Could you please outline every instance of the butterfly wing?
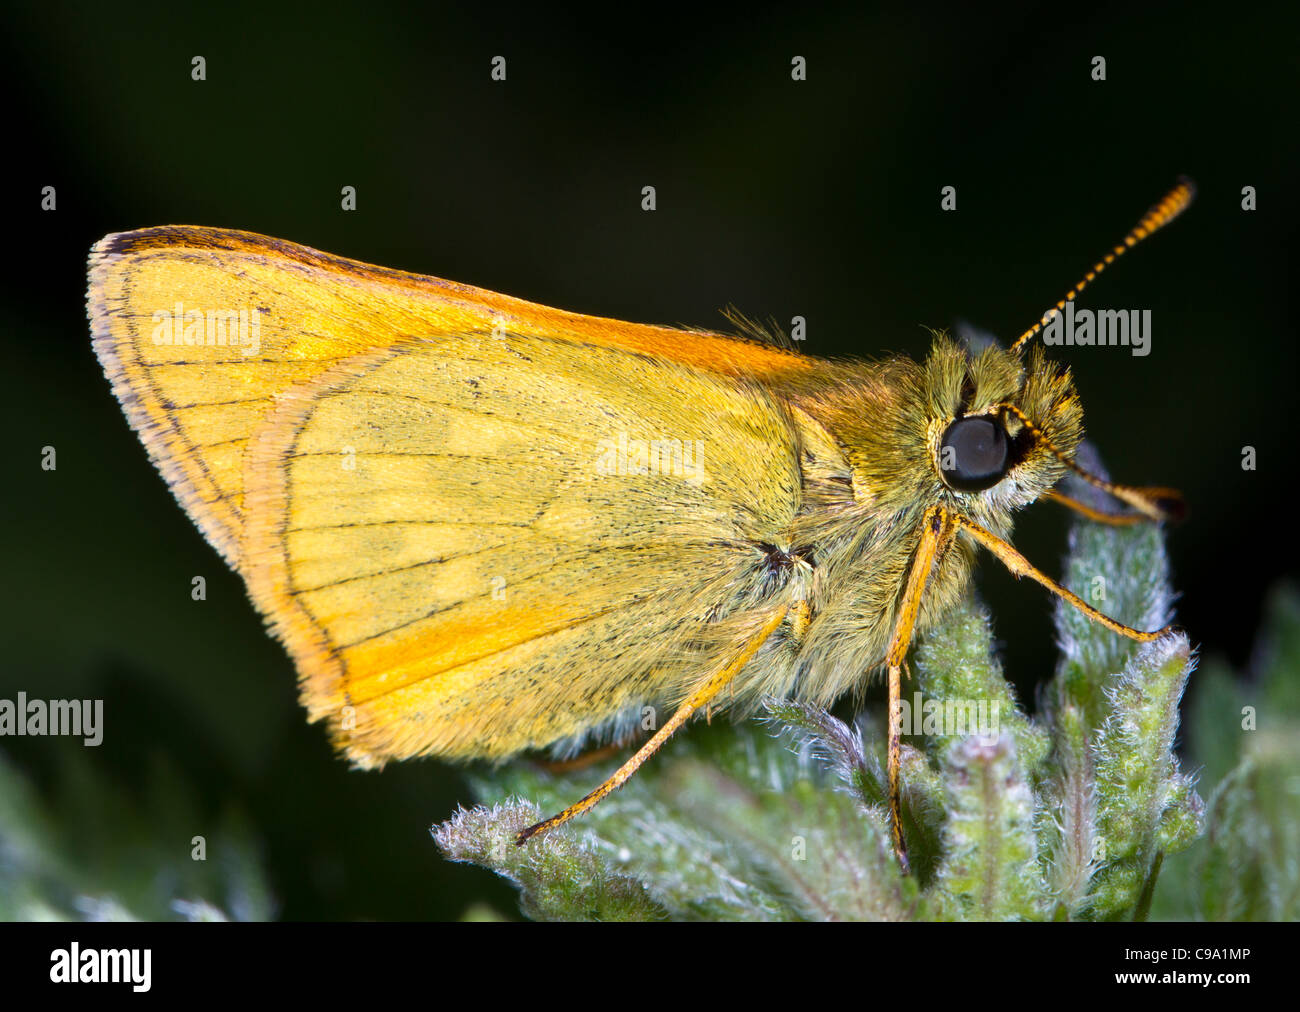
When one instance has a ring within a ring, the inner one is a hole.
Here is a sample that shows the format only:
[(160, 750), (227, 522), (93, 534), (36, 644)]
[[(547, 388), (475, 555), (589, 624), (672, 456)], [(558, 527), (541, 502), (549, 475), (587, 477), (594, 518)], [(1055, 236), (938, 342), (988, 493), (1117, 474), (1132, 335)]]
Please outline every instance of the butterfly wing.
[[(497, 757), (579, 735), (646, 702), (678, 700), (728, 640), (705, 630), (734, 609), (761, 542), (773, 540), (798, 510), (797, 434), (784, 407), (738, 374), (802, 370), (804, 359), (779, 349), (708, 335), (574, 316), (446, 282), (369, 267), (245, 233), (173, 227), (107, 237), (92, 253), (90, 303), (97, 352), (134, 427), (187, 511), (245, 579), (254, 600), (295, 659), (309, 715), (328, 718), (348, 756), (364, 766), (418, 754)], [(211, 313), (227, 313), (225, 339), (207, 323)]]

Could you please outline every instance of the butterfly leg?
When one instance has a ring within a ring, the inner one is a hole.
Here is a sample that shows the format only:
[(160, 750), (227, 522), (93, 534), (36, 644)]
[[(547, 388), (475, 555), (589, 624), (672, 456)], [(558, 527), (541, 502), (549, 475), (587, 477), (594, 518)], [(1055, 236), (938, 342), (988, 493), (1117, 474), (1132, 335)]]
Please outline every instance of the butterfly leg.
[(1080, 501), (1054, 489), (1045, 493), (1044, 497), (1061, 504), (1093, 521), (1113, 526), (1129, 526), (1158, 519), (1181, 519), (1186, 511), (1176, 490), (1165, 488), (1130, 488), (1131, 494), (1144, 496), (1154, 503), (1161, 504), (1158, 508), (1163, 511), (1157, 518), (1149, 513), (1114, 513), (1098, 510)]
[(1044, 493), (1044, 497), (1067, 507), (1092, 521), (1113, 526), (1129, 526), (1150, 521), (1149, 517), (1141, 513), (1109, 513), (1098, 510), (1079, 500), (1075, 499), (1053, 489)]
[(631, 743), (631, 739), (625, 739), (592, 749), (570, 759), (538, 760), (535, 763), (550, 774), (562, 774), (581, 770), (616, 755)]
[[(1185, 519), (1186, 509), (1181, 493), (1175, 489), (1164, 487), (1145, 487), (1116, 484), (1091, 473), (1054, 445), (1034, 422), (1016, 404), (1004, 403), (997, 406), (1003, 413), (1015, 416), (1035, 440), (1083, 480), (1132, 507), (1148, 519), (1158, 521)], [(1102, 518), (1110, 516), (1091, 509), (1076, 501), (1054, 490), (1047, 493), (1047, 497), (1071, 507), (1095, 520), (1114, 522)]]
[(894, 630), (886, 657), (889, 699), (888, 776), (889, 803), (895, 852), (904, 871), (909, 867), (901, 820), (901, 796), (902, 670), (927, 583), (935, 564), (952, 541), (955, 525), (953, 517), (940, 507), (934, 506), (927, 511), (921, 525), (921, 536), (896, 618)]
[(548, 831), (586, 812), (628, 780), (697, 710), (708, 705), (735, 677), (783, 622), (790, 607), (783, 603), (773, 611), (759, 630), (748, 639), (734, 658), (699, 686), (647, 743), (643, 746), (606, 781), (578, 802), (557, 815), (526, 828), (516, 835), (515, 844), (522, 845), (532, 838)]
[(801, 642), (811, 624), (812, 616), (811, 606), (806, 598), (801, 598), (795, 602), (792, 618), (791, 637), (796, 644)]
[(1010, 544), (968, 519), (957, 517), (958, 526), (991, 552), (1018, 578), (1029, 576), (1088, 617), (1114, 632), (1139, 642), (1148, 642), (1158, 639), (1174, 630), (1174, 626), (1166, 626), (1156, 631), (1143, 631), (1131, 628), (1102, 613), (1036, 568)]

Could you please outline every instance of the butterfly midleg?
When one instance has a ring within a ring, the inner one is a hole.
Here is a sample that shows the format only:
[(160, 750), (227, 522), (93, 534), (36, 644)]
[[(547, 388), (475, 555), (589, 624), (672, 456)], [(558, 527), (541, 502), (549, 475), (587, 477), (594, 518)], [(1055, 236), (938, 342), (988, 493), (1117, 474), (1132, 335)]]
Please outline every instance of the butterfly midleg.
[(644, 745), (606, 781), (578, 802), (553, 817), (528, 827), (517, 834), (515, 843), (522, 845), (535, 836), (542, 834), (584, 813), (623, 784), (699, 709), (708, 705), (735, 677), (783, 622), (790, 608), (789, 604), (781, 604), (775, 609), (757, 632), (747, 640), (735, 657), (698, 687), (649, 741)]

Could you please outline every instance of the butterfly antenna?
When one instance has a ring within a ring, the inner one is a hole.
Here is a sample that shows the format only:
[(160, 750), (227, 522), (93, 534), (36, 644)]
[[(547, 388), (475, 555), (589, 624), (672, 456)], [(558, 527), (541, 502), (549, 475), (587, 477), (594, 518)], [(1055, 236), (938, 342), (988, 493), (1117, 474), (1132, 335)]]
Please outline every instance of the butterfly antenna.
[(1108, 253), (1092, 267), (1076, 285), (1050, 310), (1012, 344), (1010, 350), (1018, 355), (1026, 344), (1070, 302), (1113, 262), (1128, 250), (1178, 217), (1191, 203), (1195, 194), (1195, 184), (1184, 176), (1161, 201), (1149, 209), (1137, 225)]

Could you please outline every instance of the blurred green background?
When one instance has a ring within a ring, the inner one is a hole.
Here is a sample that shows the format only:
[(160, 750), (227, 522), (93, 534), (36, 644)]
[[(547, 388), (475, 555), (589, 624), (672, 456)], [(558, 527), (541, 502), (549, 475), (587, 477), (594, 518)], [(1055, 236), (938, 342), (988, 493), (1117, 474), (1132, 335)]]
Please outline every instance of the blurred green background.
[[(1061, 349), (1077, 375), (1090, 432), (1118, 480), (1182, 487), (1192, 513), (1169, 539), (1182, 623), (1205, 652), (1248, 670), (1266, 590), (1297, 565), (1287, 519), (1294, 479), (1296, 332), (1290, 298), (1296, 221), (1295, 28), (1267, 9), (1094, 4), (1060, 22), (1047, 4), (878, 14), (850, 5), (808, 9), (786, 4), (716, 20), (700, 9), (684, 20), (639, 7), (609, 22), (566, 17), (549, 8), (481, 11), (322, 2), (298, 8), (237, 1), (209, 11), (165, 6), (10, 3), (0, 17), (7, 111), (10, 249), (3, 285), (5, 393), (0, 697), (104, 698), (106, 741), (94, 750), (57, 738), (4, 738), (0, 747), (87, 865), (139, 849), (129, 838), (108, 849), (104, 827), (122, 809), (140, 813), (140, 833), (186, 857), (192, 837), (237, 822), (257, 851), (279, 917), (445, 919), (480, 901), (511, 912), (511, 892), (485, 872), (440, 861), (427, 829), (471, 798), (453, 767), (418, 761), (373, 774), (349, 772), (296, 704), (293, 668), (220, 560), (175, 503), (124, 420), (91, 351), (84, 306), (86, 251), (105, 232), (181, 222), (258, 231), (368, 262), (446, 277), (575, 311), (638, 321), (718, 326), (728, 302), (755, 317), (807, 317), (809, 354), (925, 354), (928, 327), (964, 320), (1011, 339), (1061, 295), (1183, 173), (1201, 192), (1190, 213), (1117, 266), (1081, 301), (1090, 308), (1151, 308), (1154, 351), (1140, 359), (1121, 349)], [(1022, 697), (1052, 673), (1051, 600), (985, 561), (978, 579)], [(1016, 544), (1050, 573), (1058, 570), (1067, 523), (1056, 506), (1027, 511)], [(957, 187), (957, 213), (939, 211), (939, 189)], [(657, 187), (658, 211), (640, 211), (641, 186)], [(340, 210), (341, 186), (357, 187), (358, 211)], [(41, 187), (57, 187), (57, 212), (40, 211)], [(507, 82), (489, 79), (492, 56), (507, 57)], [(807, 81), (790, 80), (791, 56), (807, 57)], [(208, 600), (190, 600), (192, 576), (207, 577)], [(207, 81), (190, 80), (192, 56), (207, 58)], [(1107, 81), (1090, 80), (1092, 56), (1107, 58)], [(1244, 185), (1257, 187), (1259, 210), (1240, 209)], [(1258, 470), (1241, 470), (1244, 445), (1257, 448)], [(57, 471), (39, 467), (45, 445), (57, 449)], [(184, 819), (164, 799), (186, 796)]]

